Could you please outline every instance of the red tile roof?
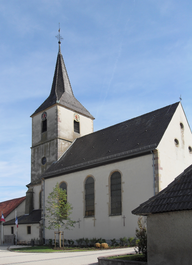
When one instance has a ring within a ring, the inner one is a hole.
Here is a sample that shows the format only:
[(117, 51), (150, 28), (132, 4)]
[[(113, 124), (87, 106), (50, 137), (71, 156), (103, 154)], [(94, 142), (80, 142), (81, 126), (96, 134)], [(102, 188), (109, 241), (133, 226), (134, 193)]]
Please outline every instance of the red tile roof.
[(24, 201), (26, 197), (24, 197), (26, 196), (22, 197), (6, 201), (2, 202), (0, 202), (0, 215), (2, 212), (5, 218), (16, 208)]

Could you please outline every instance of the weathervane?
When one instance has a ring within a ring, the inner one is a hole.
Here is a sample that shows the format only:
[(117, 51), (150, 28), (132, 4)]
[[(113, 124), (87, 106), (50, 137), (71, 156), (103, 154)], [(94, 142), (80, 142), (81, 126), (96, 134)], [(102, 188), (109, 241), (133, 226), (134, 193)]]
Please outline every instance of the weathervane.
[(181, 102), (182, 99), (181, 94), (179, 98)]
[(58, 39), (58, 43), (60, 46), (61, 42), (62, 38), (63, 39), (61, 35), (60, 34), (60, 22), (59, 24), (59, 31), (58, 29), (59, 34), (55, 37)]

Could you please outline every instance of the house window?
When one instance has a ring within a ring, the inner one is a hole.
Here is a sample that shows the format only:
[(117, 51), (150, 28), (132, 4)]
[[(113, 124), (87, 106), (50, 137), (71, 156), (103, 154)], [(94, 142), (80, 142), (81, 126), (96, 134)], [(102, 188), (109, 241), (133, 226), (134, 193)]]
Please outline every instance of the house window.
[(122, 207), (121, 184), (121, 175), (120, 173), (116, 171), (111, 175), (110, 184), (111, 203), (111, 215), (121, 215), (122, 213)]
[(94, 181), (93, 177), (89, 177), (86, 179), (85, 186), (85, 217), (94, 216)]
[(27, 226), (27, 234), (31, 234), (31, 226)]
[(80, 127), (79, 122), (78, 122), (74, 120), (74, 132), (79, 133), (80, 133)]
[(14, 234), (14, 227), (11, 227), (11, 234)]

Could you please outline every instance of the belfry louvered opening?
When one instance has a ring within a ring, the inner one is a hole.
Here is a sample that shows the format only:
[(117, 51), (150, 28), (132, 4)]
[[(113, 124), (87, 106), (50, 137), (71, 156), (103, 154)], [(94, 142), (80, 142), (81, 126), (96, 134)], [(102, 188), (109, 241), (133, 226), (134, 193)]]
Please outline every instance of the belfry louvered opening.
[(79, 122), (78, 122), (74, 120), (74, 132), (79, 133), (80, 133), (80, 127)]

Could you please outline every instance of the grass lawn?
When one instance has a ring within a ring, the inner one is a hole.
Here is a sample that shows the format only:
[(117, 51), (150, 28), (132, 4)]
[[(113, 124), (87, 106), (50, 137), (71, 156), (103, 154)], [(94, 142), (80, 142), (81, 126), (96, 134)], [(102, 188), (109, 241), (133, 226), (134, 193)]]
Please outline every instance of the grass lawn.
[(126, 260), (141, 261), (147, 261), (145, 256), (141, 254), (129, 254), (131, 255), (126, 255), (118, 256), (108, 257), (108, 259), (115, 259)]
[(37, 246), (33, 247), (28, 247), (16, 248), (12, 248), (11, 251), (22, 252), (32, 253), (30, 252), (39, 253), (45, 253), (62, 252), (72, 252), (85, 251), (89, 251), (100, 250), (100, 248), (91, 247), (85, 248), (87, 247), (82, 248), (76, 247), (64, 247), (64, 249), (54, 249), (48, 246)]

